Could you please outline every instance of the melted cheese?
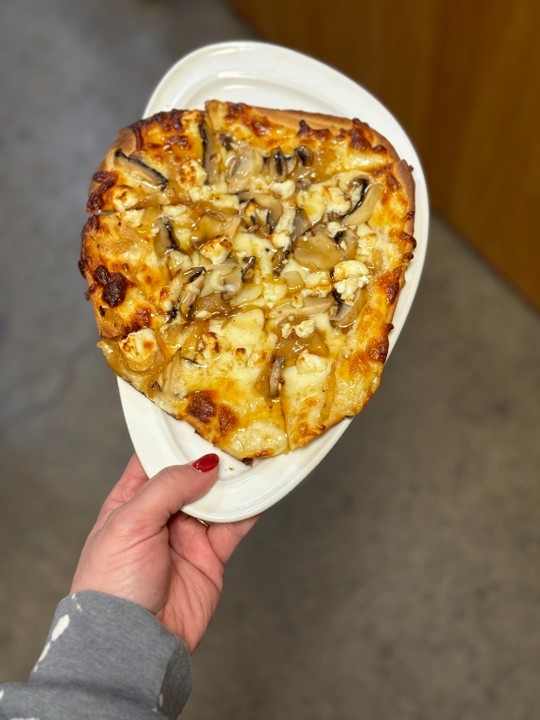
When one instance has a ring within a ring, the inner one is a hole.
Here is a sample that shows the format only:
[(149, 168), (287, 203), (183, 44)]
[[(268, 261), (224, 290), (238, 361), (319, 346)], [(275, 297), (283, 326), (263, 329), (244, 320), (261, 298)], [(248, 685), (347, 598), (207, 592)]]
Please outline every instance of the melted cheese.
[[(199, 131), (201, 113), (186, 114), (182, 133), (191, 140), (167, 153), (157, 153), (153, 168), (168, 180), (164, 187), (142, 190), (142, 176), (123, 174), (112, 207), (117, 213), (102, 217), (99, 226), (88, 232), (85, 240), (94, 265), (88, 269), (89, 285), (99, 264), (125, 277), (125, 296), (117, 306), (107, 307), (105, 282), (94, 282), (90, 292), (105, 341), (102, 346), (112, 368), (168, 412), (193, 424), (198, 432), (240, 458), (280, 453), (310, 441), (339, 418), (357, 411), (379, 383), (381, 336), (388, 332), (387, 292), (376, 284), (388, 269), (403, 268), (404, 247), (388, 230), (388, 223), (400, 229), (408, 206), (404, 194), (391, 189), (366, 221), (349, 227), (344, 219), (361, 204), (372, 169), (378, 169), (377, 183), (382, 185), (391, 163), (386, 153), (352, 152), (347, 135), (335, 129), (329, 152), (321, 133), (300, 138), (296, 130), (272, 125), (257, 137), (241, 119), (241, 105), (227, 115), (226, 104), (209, 104), (206, 119), (214, 135), (216, 175), (211, 183)], [(370, 286), (369, 312), (362, 311), (362, 291)], [(318, 257), (314, 239), (319, 232), (327, 244)], [(275, 355), (286, 344), (287, 363)], [(357, 314), (351, 321), (337, 321), (349, 311)], [(155, 128), (149, 126), (148, 137), (157, 144)], [(306, 241), (297, 253), (297, 235)], [(308, 147), (301, 154), (297, 146), (305, 142)], [(139, 198), (146, 192), (147, 196), (140, 207)]]

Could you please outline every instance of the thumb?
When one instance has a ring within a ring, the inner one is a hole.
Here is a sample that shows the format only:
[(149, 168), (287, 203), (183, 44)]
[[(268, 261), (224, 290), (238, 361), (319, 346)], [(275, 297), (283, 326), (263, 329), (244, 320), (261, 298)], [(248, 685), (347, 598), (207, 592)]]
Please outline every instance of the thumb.
[(149, 535), (159, 532), (167, 523), (172, 515), (178, 512), (183, 506), (196, 500), (203, 496), (217, 480), (219, 458), (216, 454), (211, 453), (190, 464), (165, 468), (143, 485), (134, 497), (116, 511), (123, 516), (123, 522), (145, 535)]

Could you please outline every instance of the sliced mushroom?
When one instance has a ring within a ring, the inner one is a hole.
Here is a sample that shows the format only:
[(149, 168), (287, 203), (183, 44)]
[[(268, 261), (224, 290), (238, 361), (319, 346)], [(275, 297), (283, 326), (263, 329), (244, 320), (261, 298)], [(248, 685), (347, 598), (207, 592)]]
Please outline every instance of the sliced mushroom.
[(188, 281), (180, 294), (179, 303), (179, 307), (181, 312), (184, 317), (188, 318), (192, 307), (195, 301), (199, 295), (204, 284), (205, 269), (201, 267), (193, 268), (184, 274), (188, 277)]
[(269, 397), (273, 399), (278, 397), (282, 371), (285, 361), (284, 355), (277, 356), (272, 364), (269, 379)]
[(206, 122), (199, 127), (203, 145), (203, 166), (206, 173), (206, 184), (214, 184), (218, 182), (220, 178), (220, 158), (217, 144), (213, 133)]
[(302, 145), (295, 149), (296, 154), (302, 163), (306, 167), (310, 167), (313, 163), (314, 158), (313, 153), (309, 147)]
[(377, 183), (369, 187), (362, 196), (359, 202), (354, 210), (343, 218), (343, 224), (347, 226), (356, 226), (368, 221), (372, 216), (376, 206), (383, 194), (383, 187)]
[(223, 276), (223, 289), (222, 296), (227, 299), (237, 294), (240, 290), (242, 286), (242, 274), (239, 266), (235, 266), (230, 272)]
[(325, 296), (308, 296), (303, 299), (303, 304), (299, 305), (294, 298), (290, 298), (274, 306), (270, 311), (268, 317), (277, 322), (290, 318), (292, 322), (299, 322), (320, 313), (328, 313), (336, 304), (336, 299), (331, 295)]
[(366, 301), (366, 293), (364, 289), (358, 289), (354, 296), (352, 304), (345, 303), (338, 298), (338, 308), (336, 313), (331, 319), (331, 324), (339, 329), (346, 331), (350, 328), (358, 316), (362, 308)]
[(234, 193), (243, 191), (247, 189), (251, 178), (260, 173), (263, 167), (264, 162), (262, 154), (254, 148), (244, 144), (239, 147), (228, 166), (226, 177), (229, 190)]
[(225, 149), (228, 151), (232, 150), (234, 146), (234, 138), (229, 133), (221, 132), (219, 136), (220, 141)]
[(272, 258), (272, 271), (274, 275), (278, 276), (281, 272), (286, 263), (289, 254), (289, 250), (282, 249), (278, 249), (275, 253)]
[(311, 227), (311, 223), (306, 213), (303, 208), (299, 208), (296, 212), (293, 223), (291, 238), (293, 240), (298, 237), (305, 234), (310, 227)]
[(268, 194), (257, 193), (253, 195), (253, 199), (260, 207), (264, 208), (268, 211), (266, 215), (266, 223), (269, 234), (273, 233), (278, 222), (282, 214), (283, 210), (281, 202), (273, 196)]
[(346, 226), (345, 230), (339, 231), (334, 238), (334, 242), (338, 245), (341, 250), (341, 260), (353, 260), (356, 256), (358, 245), (358, 238), (352, 229)]
[(221, 293), (224, 289), (225, 285), (225, 277), (235, 269), (236, 265), (232, 260), (228, 260), (216, 266), (214, 266), (206, 272), (204, 285), (201, 292), (201, 296), (205, 296), (215, 292)]
[(154, 249), (158, 257), (163, 257), (169, 250), (181, 250), (175, 236), (173, 227), (171, 221), (165, 217), (160, 217), (157, 222), (157, 233), (154, 239)]
[(164, 190), (168, 183), (167, 178), (161, 173), (148, 165), (138, 158), (132, 155), (128, 156), (121, 149), (117, 149), (114, 155), (116, 165), (129, 174), (135, 175), (140, 181), (150, 185), (155, 189)]
[(301, 162), (297, 154), (293, 152), (292, 154), (285, 156), (286, 166), (286, 175), (291, 176), (295, 175), (295, 171)]
[(241, 222), (243, 223), (243, 227), (249, 231), (253, 230), (264, 225), (266, 221), (267, 212), (262, 212), (261, 209), (253, 199), (249, 199), (241, 210)]
[(316, 314), (321, 313), (325, 313), (331, 310), (331, 309), (335, 304), (335, 299), (331, 294), (326, 296), (309, 296), (305, 297), (303, 306), (299, 308), (296, 314), (300, 317), (311, 317)]
[(293, 256), (297, 262), (311, 270), (318, 271), (329, 271), (333, 268), (335, 264), (341, 260), (341, 253), (340, 249), (326, 232), (320, 229), (315, 232), (300, 236), (294, 241)]
[(369, 186), (368, 179), (364, 177), (357, 177), (349, 185), (349, 192), (351, 204), (350, 211), (351, 212), (361, 206), (365, 198)]
[(287, 176), (287, 160), (282, 150), (280, 147), (273, 149), (268, 159), (268, 171), (272, 180), (276, 182), (283, 182)]
[(254, 275), (254, 270), (256, 263), (256, 256), (248, 256), (243, 259), (243, 266), (241, 272), (242, 282), (248, 282), (252, 280)]

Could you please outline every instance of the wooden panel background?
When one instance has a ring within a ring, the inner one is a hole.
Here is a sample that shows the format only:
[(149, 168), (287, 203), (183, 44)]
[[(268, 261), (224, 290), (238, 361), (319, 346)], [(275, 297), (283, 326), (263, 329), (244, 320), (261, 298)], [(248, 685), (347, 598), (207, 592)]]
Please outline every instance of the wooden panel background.
[(540, 2), (536, 0), (410, 0), (406, 2), (379, 0), (369, 3), (339, 0), (230, 0), (232, 5), (260, 32), (263, 38), (307, 53), (340, 69), (376, 95), (400, 120), (417, 148), (427, 176), (432, 205), (529, 299), (540, 308)]

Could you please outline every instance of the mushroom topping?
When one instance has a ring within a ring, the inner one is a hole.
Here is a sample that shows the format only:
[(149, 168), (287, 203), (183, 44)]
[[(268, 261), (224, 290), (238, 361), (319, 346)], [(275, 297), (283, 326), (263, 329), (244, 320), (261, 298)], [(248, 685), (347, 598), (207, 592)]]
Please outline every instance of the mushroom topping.
[(251, 178), (261, 172), (264, 162), (262, 154), (255, 149), (247, 145), (241, 145), (238, 150), (229, 163), (226, 176), (228, 186), (230, 191), (234, 193), (243, 191), (247, 189)]
[(296, 323), (320, 313), (326, 313), (331, 310), (336, 303), (335, 298), (331, 295), (326, 296), (308, 296), (303, 299), (303, 304), (299, 305), (296, 301), (298, 296), (284, 300), (283, 302), (274, 306), (269, 313), (269, 318), (277, 322), (285, 319)]
[(204, 284), (206, 270), (202, 267), (197, 267), (183, 273), (184, 277), (187, 277), (187, 283), (184, 287), (180, 295), (179, 302), (179, 307), (182, 314), (186, 318), (189, 316), (191, 308), (198, 296)]
[(257, 193), (253, 195), (253, 199), (260, 207), (264, 208), (268, 211), (266, 215), (266, 223), (269, 234), (273, 233), (278, 222), (282, 214), (283, 210), (281, 202), (276, 198), (271, 195)]
[(157, 222), (157, 233), (154, 239), (154, 249), (159, 258), (166, 254), (169, 250), (181, 250), (175, 236), (173, 227), (171, 221), (165, 217), (160, 217)]
[[(245, 228), (249, 231), (254, 230), (255, 228), (263, 226), (266, 222), (267, 212), (263, 212), (261, 209), (253, 199), (249, 199), (244, 206), (241, 212), (241, 217)], [(240, 194), (239, 197), (241, 199)]]
[(281, 375), (285, 361), (284, 355), (279, 355), (273, 362), (270, 373), (269, 380), (269, 397), (273, 399), (279, 396), (279, 388), (281, 379)]
[(227, 299), (238, 293), (242, 286), (242, 274), (239, 266), (235, 266), (230, 272), (223, 276), (223, 289), (222, 296)]
[(269, 174), (273, 181), (282, 182), (287, 178), (287, 160), (281, 148), (275, 148), (271, 153), (268, 159), (268, 168)]
[(313, 153), (309, 147), (302, 145), (297, 148), (295, 152), (302, 164), (306, 167), (310, 167), (313, 163)]
[(207, 124), (205, 123), (200, 126), (200, 130), (203, 146), (203, 166), (206, 173), (206, 184), (214, 184), (220, 180), (220, 159), (218, 150), (213, 133)]
[(300, 164), (301, 167), (301, 163), (296, 153), (285, 156), (286, 166), (286, 175), (288, 176), (295, 175), (295, 171)]
[(120, 149), (117, 149), (114, 155), (116, 165), (127, 173), (136, 176), (142, 182), (151, 185), (154, 189), (164, 190), (168, 183), (167, 178), (162, 174), (139, 159), (132, 155), (128, 156)]
[(289, 251), (284, 249), (280, 249), (275, 252), (272, 258), (272, 270), (274, 275), (278, 276), (281, 272), (287, 261)]
[(309, 185), (308, 175), (314, 159), (313, 153), (306, 145), (301, 145), (290, 155), (286, 155), (286, 160), (287, 176), (297, 183), (297, 185), (306, 189)]
[(293, 256), (297, 262), (313, 271), (329, 271), (341, 260), (342, 254), (340, 249), (329, 235), (324, 231), (319, 229), (312, 233), (298, 237), (294, 242)]
[(356, 319), (366, 301), (366, 292), (361, 288), (356, 291), (351, 305), (338, 298), (338, 308), (336, 313), (331, 319), (331, 323), (333, 326), (345, 331), (349, 329)]
[(220, 132), (219, 137), (220, 141), (225, 149), (228, 151), (232, 150), (234, 146), (234, 140), (233, 136), (224, 132)]
[(310, 221), (303, 208), (299, 208), (301, 209), (297, 209), (294, 219), (291, 237), (292, 240), (307, 232), (311, 225)]
[(358, 202), (352, 212), (343, 217), (343, 222), (345, 226), (356, 226), (366, 222), (371, 218), (377, 204), (382, 197), (383, 193), (383, 187), (378, 184), (374, 184), (362, 193)]
[(338, 232), (334, 238), (334, 242), (342, 249), (341, 258), (343, 260), (353, 260), (356, 256), (358, 245), (358, 239), (355, 233), (348, 226), (346, 229)]
[(308, 296), (304, 298), (304, 303), (302, 307), (297, 309), (295, 314), (299, 317), (303, 318), (312, 316), (319, 313), (325, 313), (331, 310), (335, 303), (335, 300), (331, 294), (327, 296)]
[(254, 276), (254, 270), (256, 263), (256, 257), (252, 255), (243, 258), (244, 265), (241, 271), (241, 277), (243, 282), (248, 282), (252, 280)]

